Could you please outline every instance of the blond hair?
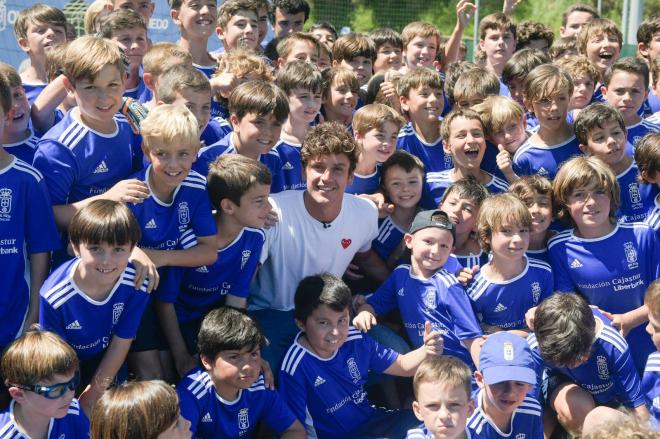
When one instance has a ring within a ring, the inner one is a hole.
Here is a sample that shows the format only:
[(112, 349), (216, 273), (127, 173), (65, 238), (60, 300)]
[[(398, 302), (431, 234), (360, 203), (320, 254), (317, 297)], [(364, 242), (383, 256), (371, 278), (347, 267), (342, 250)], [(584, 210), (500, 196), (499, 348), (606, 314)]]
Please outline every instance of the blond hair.
[(152, 45), (144, 55), (142, 64), (144, 72), (158, 77), (164, 72), (175, 66), (180, 64), (192, 66), (192, 57), (189, 52), (177, 44), (169, 42), (160, 42)]
[(303, 42), (313, 46), (317, 53), (317, 56), (320, 56), (320, 44), (318, 40), (312, 35), (308, 33), (299, 32), (295, 32), (288, 35), (277, 43), (277, 47), (276, 50), (279, 58), (285, 59), (289, 56), (291, 51), (293, 47), (296, 42)]
[(105, 67), (109, 65), (115, 67), (119, 72), (124, 73), (124, 56), (121, 52), (118, 46), (111, 41), (100, 37), (88, 35), (77, 38), (69, 44), (66, 51), (64, 66), (64, 74), (73, 85), (80, 80), (86, 80), (93, 81), (97, 74)]
[(376, 55), (376, 51), (374, 43), (370, 38), (363, 34), (356, 33), (342, 36), (335, 41), (332, 49), (333, 59), (339, 63), (344, 60), (350, 61), (359, 56), (373, 60), (375, 60)]
[(222, 29), (225, 29), (231, 18), (239, 12), (244, 10), (254, 12), (257, 21), (259, 16), (258, 11), (259, 6), (257, 4), (254, 0), (228, 0), (222, 4), (218, 10), (217, 22), (217, 26)]
[(584, 55), (580, 55), (576, 56), (572, 56), (561, 58), (553, 63), (568, 73), (574, 83), (580, 77), (586, 76), (592, 79), (595, 86), (601, 79), (601, 73), (597, 67)]
[(616, 37), (620, 48), (623, 41), (622, 33), (614, 22), (608, 19), (599, 18), (595, 18), (583, 26), (576, 38), (576, 44), (579, 53), (585, 55), (586, 53), (586, 47), (589, 41), (594, 37), (603, 35)]
[(519, 123), (523, 123), (525, 114), (525, 110), (515, 101), (508, 97), (496, 95), (497, 96), (489, 96), (481, 103), (472, 107), (480, 116), (483, 124), (485, 135), (490, 136), (502, 130), (506, 124), (512, 122)]
[(183, 88), (191, 89), (196, 92), (209, 92), (209, 101), (210, 103), (211, 90), (211, 86), (207, 77), (202, 73), (191, 65), (176, 65), (167, 70), (160, 76), (159, 80), (158, 93), (159, 99), (165, 103), (172, 103), (177, 99), (177, 95)]
[(413, 379), (413, 387), (415, 398), (419, 400), (419, 388), (422, 383), (431, 383), (438, 387), (442, 385), (462, 388), (466, 391), (467, 399), (471, 394), (471, 370), (465, 363), (455, 357), (447, 356), (433, 356), (425, 358), (418, 368)]
[(483, 67), (477, 67), (466, 72), (458, 78), (453, 88), (453, 102), (457, 103), (477, 96), (484, 98), (488, 96), (494, 96), (499, 94), (500, 84), (498, 77), (491, 71)]
[(417, 36), (424, 38), (433, 37), (436, 39), (436, 50), (438, 49), (441, 41), (441, 35), (437, 27), (430, 23), (422, 21), (416, 21), (410, 23), (403, 28), (401, 35), (404, 51), (407, 46)]
[(94, 0), (88, 7), (84, 15), (84, 30), (85, 34), (96, 34), (96, 20), (99, 15), (105, 10), (111, 10), (113, 6), (113, 2), (110, 0)]
[(272, 74), (272, 70), (266, 63), (263, 58), (243, 49), (236, 49), (222, 55), (218, 63), (218, 66), (213, 76), (226, 72), (232, 73), (236, 77), (240, 79), (247, 77), (248, 75), (252, 75), (253, 79), (257, 79), (267, 81), (273, 80)]
[(397, 132), (405, 122), (402, 116), (392, 108), (386, 105), (376, 103), (374, 104), (369, 104), (362, 107), (354, 113), (352, 125), (354, 131), (363, 135), (373, 129), (380, 129), (386, 122), (390, 122), (397, 126)]
[(477, 236), (480, 246), (487, 252), (491, 251), (491, 241), (493, 232), (501, 230), (504, 225), (517, 225), (530, 228), (532, 220), (528, 209), (519, 198), (509, 193), (501, 193), (489, 197), (485, 199), (480, 208), (477, 223)]
[(199, 137), (199, 129), (197, 120), (190, 110), (183, 105), (162, 104), (157, 106), (149, 112), (146, 118), (141, 122), (140, 127), (141, 134), (145, 148), (151, 150), (153, 141), (157, 139), (166, 144), (170, 144), (193, 145), (198, 148), (200, 144)]
[(424, 67), (412, 68), (400, 78), (397, 87), (397, 94), (401, 97), (409, 97), (410, 91), (414, 89), (418, 89), (423, 87), (427, 87), (439, 90), (442, 90), (442, 81), (437, 73), (430, 69)]

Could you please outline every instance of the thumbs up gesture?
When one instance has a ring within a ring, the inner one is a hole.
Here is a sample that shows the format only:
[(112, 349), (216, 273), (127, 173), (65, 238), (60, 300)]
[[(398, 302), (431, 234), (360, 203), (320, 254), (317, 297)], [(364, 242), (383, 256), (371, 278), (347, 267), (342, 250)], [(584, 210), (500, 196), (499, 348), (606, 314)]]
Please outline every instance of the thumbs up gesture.
[(433, 331), (430, 321), (426, 321), (424, 329), (424, 344), (426, 351), (427, 355), (442, 355), (444, 344), (443, 338), (441, 334), (437, 331)]

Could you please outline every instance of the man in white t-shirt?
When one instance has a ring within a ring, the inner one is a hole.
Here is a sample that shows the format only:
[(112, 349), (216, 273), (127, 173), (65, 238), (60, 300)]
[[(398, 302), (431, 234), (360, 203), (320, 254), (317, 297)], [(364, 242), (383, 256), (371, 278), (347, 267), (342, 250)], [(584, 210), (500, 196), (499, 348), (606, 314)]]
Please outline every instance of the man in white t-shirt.
[(270, 343), (262, 352), (262, 357), (268, 360), (274, 371), (278, 367), (282, 357), (298, 330), (293, 319), (294, 295), (300, 279), (326, 271), (341, 277), (353, 259), (366, 275), (383, 282), (389, 273), (384, 263), (371, 248), (371, 243), (378, 231), (378, 212), (376, 206), (370, 201), (345, 193), (345, 187), (351, 182), (359, 153), (356, 143), (343, 126), (336, 123), (323, 123), (312, 129), (306, 138), (301, 151), (303, 170), (307, 184), (306, 191), (292, 190), (272, 195), (270, 201), (280, 220), (266, 232), (266, 238), (261, 257), (262, 265), (252, 286), (249, 300), (251, 313), (257, 319)]

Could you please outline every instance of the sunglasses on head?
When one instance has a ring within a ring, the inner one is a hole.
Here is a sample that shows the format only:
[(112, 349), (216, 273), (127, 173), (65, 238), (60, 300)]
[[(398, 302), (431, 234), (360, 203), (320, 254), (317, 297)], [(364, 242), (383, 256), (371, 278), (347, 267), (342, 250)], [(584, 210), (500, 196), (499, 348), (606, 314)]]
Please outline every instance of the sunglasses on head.
[(48, 399), (56, 399), (61, 397), (70, 390), (75, 390), (80, 382), (80, 376), (78, 372), (76, 372), (72, 379), (67, 382), (49, 385), (18, 385), (10, 384), (10, 386), (33, 392)]

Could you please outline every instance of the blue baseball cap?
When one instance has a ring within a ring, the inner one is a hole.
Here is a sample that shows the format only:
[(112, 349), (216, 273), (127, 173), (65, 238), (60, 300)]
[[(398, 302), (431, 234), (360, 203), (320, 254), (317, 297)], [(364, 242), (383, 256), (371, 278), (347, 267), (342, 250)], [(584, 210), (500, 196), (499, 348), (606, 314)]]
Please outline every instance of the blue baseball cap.
[(518, 381), (536, 385), (537, 377), (531, 350), (524, 338), (507, 332), (502, 331), (489, 336), (484, 343), (480, 355), (480, 371), (484, 378), (485, 383), (491, 385), (506, 381)]

